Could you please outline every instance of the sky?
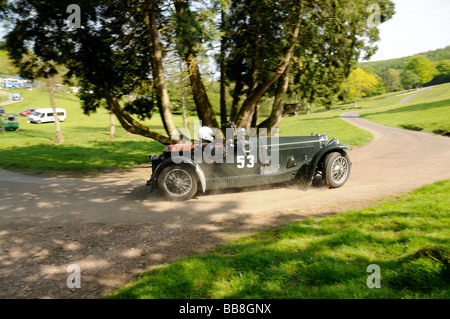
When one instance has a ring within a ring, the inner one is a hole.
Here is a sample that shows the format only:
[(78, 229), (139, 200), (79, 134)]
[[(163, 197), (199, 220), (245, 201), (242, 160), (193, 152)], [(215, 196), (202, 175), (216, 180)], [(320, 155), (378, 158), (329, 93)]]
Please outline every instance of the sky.
[(395, 4), (395, 10), (396, 12), (392, 18), (386, 22), (379, 25), (380, 35), (380, 40), (376, 43), (378, 46), (378, 52), (368, 61), (376, 61), (403, 57), (441, 48), (443, 48), (450, 45), (450, 0), (392, 0)]

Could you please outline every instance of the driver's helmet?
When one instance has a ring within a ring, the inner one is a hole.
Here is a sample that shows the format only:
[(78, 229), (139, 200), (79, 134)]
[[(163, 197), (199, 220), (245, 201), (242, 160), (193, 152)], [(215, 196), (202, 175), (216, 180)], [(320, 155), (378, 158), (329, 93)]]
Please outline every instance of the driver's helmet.
[(200, 128), (198, 132), (198, 138), (202, 140), (206, 140), (210, 142), (212, 142), (214, 139), (214, 133), (212, 129), (206, 126), (204, 126)]

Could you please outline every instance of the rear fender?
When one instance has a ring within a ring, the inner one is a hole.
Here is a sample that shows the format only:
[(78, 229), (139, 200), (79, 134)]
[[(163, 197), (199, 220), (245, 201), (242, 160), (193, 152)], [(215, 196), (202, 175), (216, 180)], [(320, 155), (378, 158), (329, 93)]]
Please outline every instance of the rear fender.
[(181, 163), (185, 164), (191, 167), (196, 171), (197, 177), (200, 182), (203, 194), (206, 190), (206, 179), (203, 171), (197, 163), (190, 159), (185, 157), (178, 156), (174, 156), (166, 159), (161, 162), (152, 173), (152, 177), (147, 183), (147, 185), (151, 186), (150, 193), (154, 189), (158, 177), (161, 171), (167, 166), (173, 164), (178, 165)]

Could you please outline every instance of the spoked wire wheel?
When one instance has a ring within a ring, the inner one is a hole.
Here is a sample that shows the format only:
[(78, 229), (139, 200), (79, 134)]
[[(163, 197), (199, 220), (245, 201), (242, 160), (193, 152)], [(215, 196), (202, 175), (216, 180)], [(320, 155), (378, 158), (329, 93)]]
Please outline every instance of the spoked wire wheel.
[(339, 157), (335, 159), (331, 165), (331, 169), (332, 177), (333, 181), (339, 184), (346, 180), (349, 170), (349, 164), (347, 160), (343, 157)]
[(178, 166), (172, 165), (164, 168), (161, 172), (158, 178), (158, 188), (163, 196), (167, 199), (175, 201), (180, 201), (189, 199), (193, 197), (197, 191), (197, 182), (196, 178), (191, 169), (183, 166)]
[(342, 154), (337, 152), (333, 152), (328, 155), (325, 159), (323, 173), (323, 180), (325, 185), (331, 188), (336, 188), (340, 187), (345, 184), (349, 177), (351, 169), (351, 164), (349, 156), (345, 153)]

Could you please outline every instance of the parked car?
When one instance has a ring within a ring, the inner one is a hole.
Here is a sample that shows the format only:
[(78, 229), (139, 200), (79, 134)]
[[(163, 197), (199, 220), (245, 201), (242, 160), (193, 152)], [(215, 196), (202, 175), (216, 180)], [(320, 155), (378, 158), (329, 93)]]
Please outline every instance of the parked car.
[[(52, 108), (39, 108), (35, 110), (30, 114), (28, 123), (34, 123), (39, 124), (49, 122), (54, 122), (55, 119)], [(67, 113), (66, 115), (66, 110), (61, 108), (56, 108), (57, 116), (60, 121), (64, 121), (66, 119)]]
[(18, 129), (19, 127), (18, 115), (14, 113), (9, 113), (5, 114), (0, 114), (0, 122), (1, 120), (0, 126), (2, 126), (5, 131), (14, 131)]
[(0, 115), (3, 114), (5, 114), (5, 111), (3, 107), (1, 105), (0, 108)]
[(35, 108), (28, 108), (18, 113), (21, 114), (19, 115), (26, 117), (24, 116), (29, 116), (31, 113), (35, 111)]
[(233, 135), (224, 140), (215, 138), (211, 129), (207, 127), (199, 128), (197, 140), (190, 140), (185, 136), (184, 142), (167, 146), (161, 155), (150, 155), (152, 163), (152, 174), (146, 185), (151, 187), (150, 191), (156, 188), (165, 199), (175, 201), (187, 200), (195, 196), (198, 190), (202, 192), (213, 189), (235, 188), (286, 182), (292, 180), (296, 180), (310, 186), (316, 174), (322, 175), (323, 182), (330, 188), (337, 188), (343, 186), (349, 178), (351, 167), (351, 161), (345, 150), (352, 150), (349, 146), (340, 143), (336, 137), (329, 141), (327, 135), (315, 134), (308, 136), (264, 137), (250, 137), (245, 129), (237, 129), (233, 124), (229, 123), (233, 131)]

